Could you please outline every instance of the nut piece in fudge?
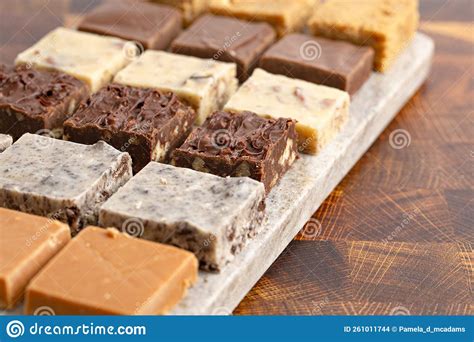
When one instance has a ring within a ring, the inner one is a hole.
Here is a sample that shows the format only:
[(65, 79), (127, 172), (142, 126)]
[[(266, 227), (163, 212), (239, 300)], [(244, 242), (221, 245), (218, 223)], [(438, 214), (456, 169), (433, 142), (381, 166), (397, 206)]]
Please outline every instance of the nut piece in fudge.
[(234, 113), (220, 111), (207, 118), (203, 125), (194, 129), (192, 133), (181, 147), (175, 150), (173, 154), (173, 165), (190, 168), (203, 172), (207, 172), (224, 177), (230, 176), (237, 177), (250, 177), (264, 183), (267, 193), (272, 188), (290, 167), (298, 156), (297, 145), (297, 137), (294, 120), (288, 119), (267, 119), (250, 112)]
[(0, 134), (0, 152), (2, 152), (10, 146), (12, 146), (11, 145), (13, 141), (12, 137), (10, 135)]
[(12, 136), (15, 140), (19, 138), (25, 133), (40, 133), (58, 137), (62, 137), (63, 122), (73, 114), (80, 102), (86, 99), (89, 91), (87, 86), (81, 81), (67, 74), (56, 71), (43, 71), (25, 68), (23, 65), (15, 68), (0, 65), (0, 133), (6, 133)]
[(38, 69), (56, 70), (61, 71), (85, 82), (89, 87), (91, 92), (95, 92), (111, 80), (114, 75), (136, 57), (128, 55), (129, 49), (129, 45), (126, 41), (117, 38), (100, 36), (95, 34), (77, 31), (70, 29), (59, 27), (49, 33), (34, 45), (18, 55), (15, 62), (18, 65), (24, 65)]
[(238, 112), (247, 111), (254, 112), (263, 117), (282, 118), (290, 118), (296, 120), (296, 128), (298, 135), (298, 148), (301, 153), (315, 154), (333, 138), (339, 131), (348, 118), (350, 97), (348, 93), (337, 89), (319, 85), (281, 75), (271, 74), (261, 69), (256, 69), (251, 77), (242, 85), (225, 106), (225, 110)]
[(233, 18), (210, 15), (204, 15), (197, 20), (172, 43), (171, 48), (172, 52), (204, 58), (211, 58), (226, 62), (233, 62), (237, 64), (237, 71), (238, 77), (241, 82), (245, 81), (250, 75), (257, 63), (259, 58), (262, 54), (275, 40), (275, 35), (274, 31), (270, 25), (266, 23), (253, 23)]
[(213, 111), (220, 109), (237, 89), (238, 83), (236, 76), (236, 64), (221, 62), (210, 59), (205, 59), (169, 53), (162, 51), (154, 51), (148, 50), (126, 68), (118, 73), (113, 81), (117, 83), (138, 87), (155, 88), (160, 90), (173, 92), (182, 100), (190, 104), (198, 112), (197, 124), (201, 124)]
[(307, 19), (313, 12), (319, 1), (315, 0), (260, 0), (256, 1), (242, 0), (210, 0), (210, 11), (215, 14), (229, 16), (250, 21), (263, 21), (267, 22), (273, 26), (280, 37), (291, 32), (300, 31), (304, 26)]
[(25, 303), (25, 314), (32, 314), (41, 307), (47, 306), (57, 315), (144, 315), (165, 314), (177, 304), (185, 295), (188, 288), (197, 281), (198, 261), (192, 253), (173, 247), (138, 239), (113, 229), (105, 229), (94, 227), (87, 227), (64, 248), (33, 280), (27, 287)]
[(66, 121), (64, 125), (64, 139), (80, 143), (91, 144), (103, 140), (119, 150), (130, 154), (133, 162), (133, 171), (138, 173), (150, 160), (167, 161), (170, 151), (182, 144), (191, 130), (196, 117), (195, 111), (189, 106), (182, 103), (173, 93), (144, 88), (137, 88), (116, 84), (112, 84), (103, 88), (83, 104), (73, 117)]
[(69, 227), (65, 224), (50, 218), (31, 215), (16, 211), (3, 208), (0, 209), (0, 309), (12, 309), (22, 298), (27, 284), (53, 256), (61, 250), (71, 238)]
[(116, 227), (145, 239), (173, 245), (191, 251), (197, 256), (202, 269), (210, 271), (218, 271), (240, 251), (251, 237), (257, 233), (263, 219), (264, 200), (265, 192), (263, 184), (247, 177), (225, 178), (184, 168), (151, 162), (103, 205), (100, 211), (99, 224), (104, 227)]
[(401, 52), (409, 43), (417, 30), (419, 22), (418, 0), (372, 0), (358, 1), (336, 0), (327, 0), (317, 8), (309, 23), (310, 29), (314, 35), (335, 39), (346, 40), (359, 45), (372, 47), (375, 51), (375, 57), (374, 64), (375, 70), (382, 72), (387, 71)]
[(189, 24), (190, 23), (207, 9), (209, 0), (150, 0), (156, 3), (168, 5), (176, 7), (181, 10), (184, 18), (185, 24)]
[(372, 70), (374, 53), (372, 48), (357, 46), (347, 42), (327, 39), (304, 34), (294, 33), (286, 36), (270, 48), (261, 58), (259, 67), (269, 72), (299, 79), (340, 89), (353, 94), (364, 84), (371, 74)]
[(95, 8), (90, 12), (86, 14), (78, 26), (79, 30), (102, 35), (114, 36), (120, 38), (133, 42), (140, 43), (143, 48), (148, 49), (166, 49), (174, 38), (178, 35), (181, 30), (182, 24), (182, 16), (178, 9), (168, 6), (160, 5), (143, 2), (127, 3), (115, 1), (102, 4)]
[(73, 234), (83, 227), (88, 224), (96, 224), (100, 205), (132, 176), (131, 159), (129, 154), (120, 152), (106, 143), (101, 141), (93, 145), (83, 145), (33, 134), (26, 133), (10, 147), (0, 155), (0, 206), (33, 214), (51, 217), (69, 224)]

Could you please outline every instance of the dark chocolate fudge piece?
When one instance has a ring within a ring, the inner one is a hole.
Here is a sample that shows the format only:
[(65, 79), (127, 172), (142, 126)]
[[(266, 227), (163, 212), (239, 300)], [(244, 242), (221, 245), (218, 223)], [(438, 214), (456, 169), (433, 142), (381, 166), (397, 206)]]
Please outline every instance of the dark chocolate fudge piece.
[(190, 107), (180, 101), (173, 93), (144, 88), (138, 88), (116, 84), (111, 84), (102, 89), (82, 104), (78, 110), (64, 125), (64, 136), (66, 140), (87, 144), (93, 144), (100, 140), (104, 140), (116, 148), (131, 155), (133, 162), (133, 169), (136, 173), (152, 160), (161, 161), (167, 160), (169, 153), (183, 142), (188, 135), (196, 118), (196, 112)]
[(281, 118), (277, 119), (267, 119), (250, 112), (235, 113), (220, 111), (210, 116), (201, 127), (195, 128), (182, 146), (174, 151), (172, 163), (177, 166), (191, 168), (198, 171), (207, 172), (224, 177), (230, 176), (235, 177), (250, 177), (264, 183), (267, 193), (274, 186), (298, 156), (297, 147), (297, 137), (294, 120)]
[(88, 97), (88, 88), (84, 83), (69, 75), (55, 71), (42, 71), (31, 69), (21, 66), (15, 68), (0, 64), (0, 133), (5, 133), (11, 135), (15, 141), (25, 133), (44, 133), (48, 130), (48, 135), (61, 136), (63, 123), (66, 119), (72, 115), (81, 101)]
[(253, 23), (237, 19), (212, 15), (204, 15), (197, 20), (172, 43), (171, 48), (172, 52), (204, 58), (211, 58), (226, 62), (233, 62), (237, 64), (238, 77), (241, 82), (245, 81), (249, 76), (257, 64), (260, 57), (265, 50), (274, 42), (276, 34), (270, 25), (266, 23)]
[(88, 32), (118, 37), (126, 40), (138, 42), (146, 49), (166, 49), (174, 38), (180, 33), (182, 25), (182, 15), (178, 10), (170, 6), (151, 4), (143, 2), (123, 2), (115, 1), (113, 2), (107, 2), (99, 6), (86, 15), (79, 25), (77, 29)]
[(274, 45), (262, 56), (259, 66), (272, 73), (284, 75), (340, 89), (353, 94), (361, 87), (371, 74), (374, 55), (373, 49), (369, 47), (360, 47), (347, 42), (333, 40), (301, 34), (291, 34), (286, 36)]

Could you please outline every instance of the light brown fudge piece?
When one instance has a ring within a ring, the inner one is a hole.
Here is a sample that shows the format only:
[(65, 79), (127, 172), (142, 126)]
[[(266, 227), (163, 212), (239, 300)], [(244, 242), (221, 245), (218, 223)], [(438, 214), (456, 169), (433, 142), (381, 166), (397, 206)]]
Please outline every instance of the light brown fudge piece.
[(6, 308), (11, 309), (22, 299), (25, 288), (28, 283), (49, 260), (60, 250), (64, 247), (71, 237), (68, 225), (55, 220), (44, 217), (36, 216), (0, 207), (0, 308), (4, 309)]
[(150, 0), (152, 2), (169, 5), (179, 8), (182, 11), (184, 20), (186, 25), (189, 25), (190, 23), (207, 9), (209, 0)]
[(361, 1), (329, 0), (317, 8), (309, 22), (309, 26), (313, 34), (334, 39), (346, 40), (359, 45), (374, 47), (375, 52), (374, 69), (381, 72), (387, 71), (396, 58), (411, 40), (418, 27), (419, 21), (418, 0), (367, 0)]
[(106, 229), (89, 226), (85, 229), (66, 246), (32, 281), (26, 289), (25, 314), (31, 314), (41, 306), (47, 306), (57, 315), (141, 315), (164, 314), (173, 308), (185, 294), (189, 286), (195, 283), (197, 279), (198, 262), (192, 253), (177, 248), (139, 239), (113, 229)]
[(303, 28), (307, 19), (313, 12), (320, 0), (227, 0), (210, 0), (210, 11), (215, 14), (230, 16), (251, 21), (263, 21), (267, 22), (273, 26), (280, 37), (287, 33), (299, 31)]

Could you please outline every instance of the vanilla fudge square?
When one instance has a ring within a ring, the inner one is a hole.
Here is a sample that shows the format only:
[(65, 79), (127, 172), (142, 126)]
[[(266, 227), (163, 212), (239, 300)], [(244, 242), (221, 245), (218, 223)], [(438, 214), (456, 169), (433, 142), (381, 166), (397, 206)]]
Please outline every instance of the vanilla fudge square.
[(0, 152), (2, 152), (10, 146), (12, 146), (11, 145), (13, 141), (12, 137), (9, 135), (4, 134), (0, 134)]
[(340, 90), (280, 75), (271, 74), (261, 69), (256, 69), (251, 77), (242, 85), (225, 106), (225, 110), (241, 112), (250, 111), (265, 117), (280, 118), (290, 118), (297, 121), (296, 128), (298, 135), (298, 144), (300, 152), (311, 154), (315, 154), (333, 138), (339, 131), (348, 118), (350, 98), (348, 93)]
[(15, 62), (18, 65), (26, 65), (30, 67), (41, 69), (56, 70), (69, 74), (85, 82), (89, 85), (91, 92), (94, 92), (110, 81), (117, 71), (123, 68), (133, 59), (127, 52), (127, 41), (116, 38), (101, 36), (89, 33), (76, 31), (68, 28), (59, 27), (49, 33), (34, 45), (18, 55)]
[(123, 153), (101, 141), (93, 145), (83, 145), (34, 134), (27, 133), (0, 155), (0, 207), (8, 208), (42, 216), (48, 216), (69, 224), (73, 234), (86, 225), (97, 223), (99, 208), (102, 203), (131, 177), (132, 173), (131, 159), (128, 153)]
[(251, 237), (257, 233), (263, 219), (265, 189), (263, 184), (247, 177), (225, 178), (184, 168), (151, 162), (103, 205), (100, 211), (99, 225), (105, 227), (116, 227), (126, 231), (139, 227), (139, 235), (145, 239), (173, 245), (191, 251), (197, 256), (202, 269), (210, 271), (218, 271), (237, 254)]
[(210, 59), (204, 59), (165, 52), (147, 50), (140, 57), (118, 73), (115, 77), (114, 82), (137, 87), (155, 88), (164, 91), (174, 92), (178, 97), (191, 105), (198, 114), (196, 123), (201, 124), (210, 113), (221, 108), (236, 90), (239, 82), (236, 77), (236, 64), (221, 62)]

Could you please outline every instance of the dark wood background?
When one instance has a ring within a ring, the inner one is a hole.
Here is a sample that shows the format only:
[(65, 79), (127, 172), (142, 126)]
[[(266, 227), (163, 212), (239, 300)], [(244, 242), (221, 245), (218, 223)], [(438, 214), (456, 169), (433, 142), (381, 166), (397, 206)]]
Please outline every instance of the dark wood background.
[[(470, 0), (421, 0), (422, 29), (436, 40), (436, 53), (432, 72), (428, 80), (314, 215), (312, 221), (298, 235), (237, 308), (234, 314), (449, 314), (474, 314), (473, 288), (474, 284), (474, 201), (473, 181), (474, 151), (474, 84), (473, 77), (474, 53), (474, 2)], [(0, 62), (12, 63), (17, 53), (30, 46), (50, 30), (60, 25), (72, 25), (85, 10), (93, 7), (96, 0), (18, 0), (0, 2)], [(389, 135), (400, 128), (411, 143), (402, 149), (393, 149)], [(320, 234), (314, 234), (313, 227), (321, 227)]]

